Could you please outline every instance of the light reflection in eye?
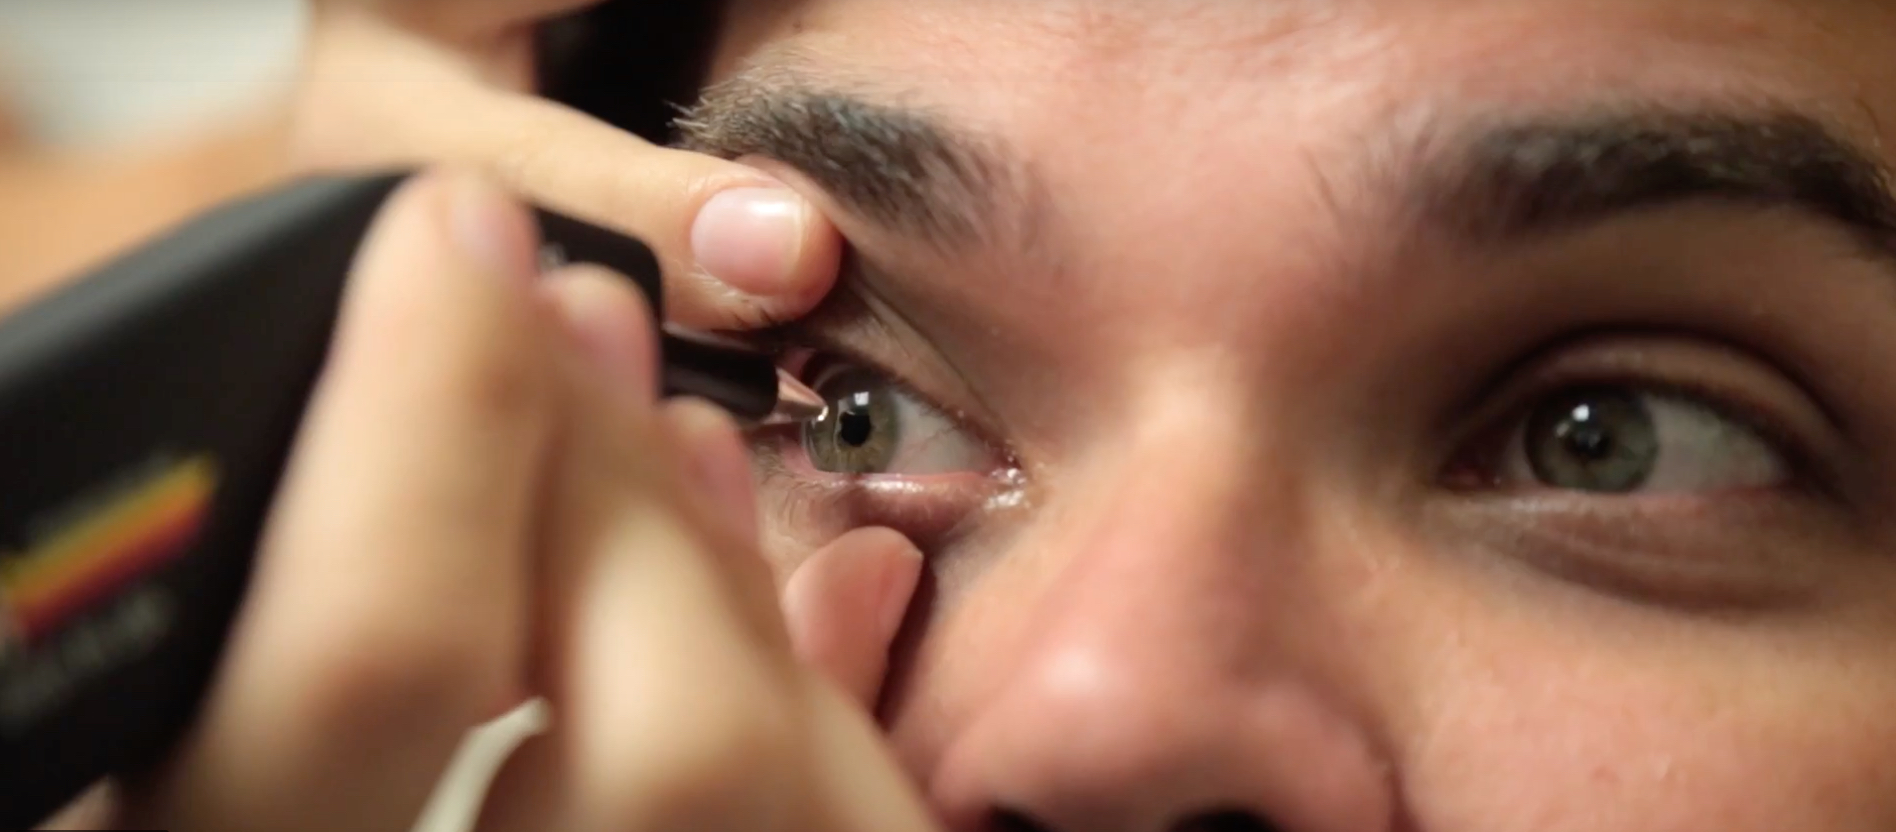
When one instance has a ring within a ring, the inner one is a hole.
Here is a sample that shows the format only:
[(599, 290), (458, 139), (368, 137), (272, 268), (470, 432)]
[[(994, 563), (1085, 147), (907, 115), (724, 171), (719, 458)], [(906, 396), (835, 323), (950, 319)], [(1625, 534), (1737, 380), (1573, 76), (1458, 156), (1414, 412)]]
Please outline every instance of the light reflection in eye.
[(1784, 456), (1760, 433), (1689, 397), (1618, 386), (1573, 388), (1542, 400), (1512, 432), (1499, 467), (1496, 485), (1507, 487), (1534, 485), (1556, 489), (1607, 494), (1702, 492), (1767, 487), (1781, 483), (1789, 474)]
[(981, 439), (879, 372), (840, 362), (830, 362), (811, 381), (811, 386), (829, 402), (829, 411), (822, 419), (801, 427), (801, 443), (812, 467), (820, 471), (860, 475), (887, 474), (917, 476), (962, 473), (988, 474), (1005, 466), (999, 454)]

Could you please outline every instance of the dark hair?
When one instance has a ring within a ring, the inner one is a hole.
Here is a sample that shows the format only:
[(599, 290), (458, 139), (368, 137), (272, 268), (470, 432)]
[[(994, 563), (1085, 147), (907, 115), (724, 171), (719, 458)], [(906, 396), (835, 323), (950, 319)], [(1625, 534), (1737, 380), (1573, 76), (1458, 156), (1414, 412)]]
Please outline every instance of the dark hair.
[(543, 25), (539, 35), (539, 75), (542, 94), (655, 142), (670, 142), (672, 122), (680, 108), (695, 101), (705, 80), (711, 49), (722, 19), (723, 3), (716, 0), (611, 0)]

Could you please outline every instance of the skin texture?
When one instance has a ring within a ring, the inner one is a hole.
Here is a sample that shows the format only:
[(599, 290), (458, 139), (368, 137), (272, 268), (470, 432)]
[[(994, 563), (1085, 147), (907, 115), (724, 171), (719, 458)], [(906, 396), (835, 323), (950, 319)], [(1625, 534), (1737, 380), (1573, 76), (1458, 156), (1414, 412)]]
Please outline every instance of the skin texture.
[(867, 714), (922, 559), (902, 534), (871, 528), (840, 536), (807, 561), (780, 599), (756, 547), (756, 505), (746, 448), (730, 419), (702, 402), (656, 401), (658, 344), (650, 310), (625, 277), (585, 264), (539, 274), (538, 242), (522, 198), (644, 238), (666, 264), (667, 309), (675, 323), (732, 329), (808, 311), (834, 282), (838, 240), (823, 216), (753, 166), (654, 146), (533, 94), (526, 52), (537, 21), (582, 5), (569, 0), (338, 0), (312, 4), (308, 52), (283, 150), (296, 173), (432, 163), (437, 167), (392, 198), (358, 254), (337, 336), (263, 535), (249, 594), (199, 717), (165, 765), (110, 783), (47, 824), (50, 828), (397, 829), (412, 823), (466, 731), (533, 696), (547, 702), (556, 724), (520, 749), (497, 777), (481, 829), (925, 829), (931, 824)]
[[(1019, 477), (842, 478), (801, 467), (795, 441), (763, 434), (765, 541), (781, 576), (838, 531), (883, 522), (922, 542), (930, 566), (879, 709), (900, 758), (949, 828), (1138, 831), (1201, 828), (1312, 830), (1874, 830), (1896, 826), (1896, 527), (1896, 373), (1877, 357), (1896, 351), (1896, 270), (1821, 217), (1756, 205), (1697, 200), (1609, 217), (1522, 240), (1461, 240), (1414, 221), (1407, 186), (1434, 170), (1428, 151), (1485, 119), (1633, 104), (1685, 109), (1761, 102), (1809, 114), (1867, 148), (1890, 143), (1893, 17), (1867, 3), (1717, 2), (1002, 2), (995, 0), (816, 0), (741, 6), (718, 58), (719, 77), (790, 78), (888, 106), (912, 107), (997, 149), (1023, 180), (1032, 223), (946, 247), (870, 219), (788, 164), (779, 174), (825, 208), (867, 267), (878, 325), (828, 330), (1001, 445)], [(1827, 484), (1613, 497), (1518, 487), (1455, 488), (1446, 481), (1465, 448), (1560, 377), (1566, 364), (1617, 383), (1699, 386), (1754, 405), (1794, 437), (1784, 444)]]
[[(1179, 0), (840, 0), (739, 4), (689, 140), (725, 159), (645, 145), (531, 95), (522, 32), (574, 0), (336, 0), (318, 4), (292, 154), (303, 168), (435, 160), (475, 170), (419, 181), (392, 203), (358, 261), (338, 341), (259, 553), (258, 579), (201, 720), (168, 766), (120, 785), (111, 825), (127, 829), (398, 829), (414, 815), (464, 729), (531, 694), (550, 700), (554, 727), (508, 761), (481, 829), (978, 830), (1881, 830), (1896, 825), (1896, 526), (1891, 238), (1879, 153), (1892, 18), (1869, 3), (1676, 0), (1217, 3)], [(702, 406), (655, 403), (654, 331), (623, 279), (586, 267), (536, 277), (528, 221), (510, 191), (646, 236), (664, 253), (688, 323), (737, 329), (768, 323), (788, 368), (822, 382), (840, 353), (898, 379), (921, 400), (883, 409), (935, 425), (891, 456), (907, 473), (824, 474), (783, 428), (750, 437), (763, 477), (754, 487), (733, 425)], [(1523, 423), (1579, 384), (1633, 391), (1663, 429), (1650, 488), (1607, 493), (1550, 482)], [(717, 195), (771, 181), (801, 191), (813, 208), (738, 212), (733, 234), (703, 232)], [(836, 292), (820, 213), (852, 244)], [(1616, 170), (1660, 187), (1640, 195), (1588, 193)]]

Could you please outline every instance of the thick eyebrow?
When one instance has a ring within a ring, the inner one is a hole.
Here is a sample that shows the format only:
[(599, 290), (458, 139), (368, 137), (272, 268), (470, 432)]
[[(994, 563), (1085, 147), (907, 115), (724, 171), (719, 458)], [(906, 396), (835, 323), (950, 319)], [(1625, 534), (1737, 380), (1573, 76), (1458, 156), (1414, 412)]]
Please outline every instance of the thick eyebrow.
[(681, 147), (728, 158), (757, 155), (791, 165), (864, 219), (946, 249), (1019, 236), (1032, 225), (1023, 175), (995, 142), (958, 131), (923, 111), (881, 104), (796, 81), (756, 75), (740, 75), (709, 88), (675, 123)]
[[(1416, 169), (1402, 172), (1426, 227), (1445, 227), (1484, 241), (1517, 240), (1569, 230), (1625, 213), (1701, 199), (1791, 208), (1841, 224), (1879, 252), (1896, 259), (1896, 206), (1891, 173), (1874, 155), (1822, 120), (1794, 111), (1677, 110), (1654, 107), (1562, 117), (1528, 117), (1456, 131), (1448, 155), (1424, 152)], [(1029, 199), (1031, 180), (995, 142), (958, 131), (921, 110), (884, 105), (818, 86), (792, 74), (750, 73), (712, 87), (676, 123), (684, 147), (729, 158), (757, 154), (792, 165), (865, 219), (945, 248), (1031, 235), (1044, 201)]]
[(1459, 160), (1434, 168), (1417, 194), (1424, 216), (1486, 239), (1513, 239), (1559, 232), (1633, 211), (1696, 200), (1711, 200), (1790, 208), (1839, 223), (1883, 253), (1896, 257), (1896, 199), (1892, 198), (1888, 171), (1870, 154), (1821, 121), (1799, 113), (1737, 114), (1717, 111), (1607, 115), (1550, 121), (1528, 121), (1478, 132), (1453, 154)]

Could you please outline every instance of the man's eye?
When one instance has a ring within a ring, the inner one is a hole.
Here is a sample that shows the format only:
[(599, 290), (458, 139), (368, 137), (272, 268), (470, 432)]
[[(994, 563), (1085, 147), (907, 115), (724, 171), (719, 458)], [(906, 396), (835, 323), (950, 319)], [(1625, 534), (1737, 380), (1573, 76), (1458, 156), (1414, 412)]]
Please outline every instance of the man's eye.
[(1790, 473), (1784, 456), (1759, 432), (1690, 397), (1623, 386), (1591, 386), (1566, 389), (1541, 399), (1513, 426), (1495, 471), (1496, 486), (1507, 488), (1544, 488), (1605, 494), (1708, 492), (1744, 490), (1781, 485)]
[(952, 420), (877, 372), (843, 363), (831, 362), (812, 378), (811, 386), (828, 401), (828, 412), (819, 420), (801, 427), (801, 441), (811, 466), (821, 471), (849, 474), (888, 474), (916, 476), (959, 473), (989, 473), (1001, 465), (998, 455), (981, 439), (970, 435)]

